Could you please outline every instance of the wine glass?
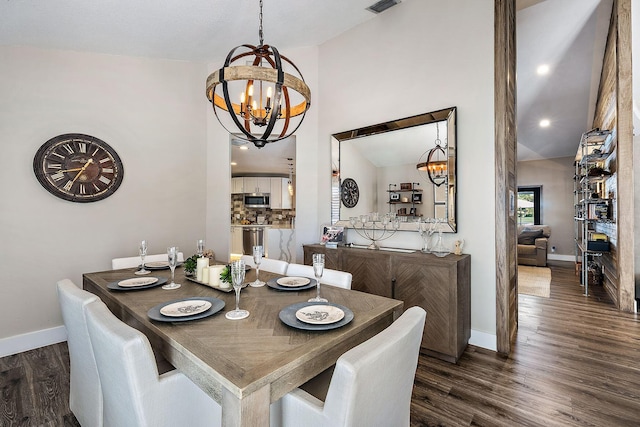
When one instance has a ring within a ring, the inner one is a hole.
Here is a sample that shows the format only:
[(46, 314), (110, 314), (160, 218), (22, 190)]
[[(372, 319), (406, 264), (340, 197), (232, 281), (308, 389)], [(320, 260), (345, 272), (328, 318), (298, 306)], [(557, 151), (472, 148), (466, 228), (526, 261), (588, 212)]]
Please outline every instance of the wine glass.
[(242, 286), (245, 276), (245, 262), (242, 260), (238, 260), (233, 262), (232, 262), (230, 267), (231, 271), (231, 275), (233, 287), (235, 291), (235, 296), (236, 308), (233, 310), (226, 313), (225, 316), (227, 319), (236, 320), (243, 319), (249, 316), (249, 312), (246, 310), (239, 310), (239, 304), (240, 290)]
[(308, 302), (328, 302), (328, 300), (320, 297), (320, 278), (322, 277), (324, 268), (324, 254), (313, 254), (313, 264), (314, 274), (316, 278), (317, 292), (316, 297), (309, 299)]
[(179, 288), (182, 285), (175, 283), (174, 279), (175, 275), (175, 269), (177, 264), (178, 256), (178, 251), (179, 251), (178, 247), (168, 247), (167, 252), (169, 265), (171, 272), (171, 283), (163, 285), (162, 288), (166, 290)]
[(205, 245), (205, 241), (203, 239), (199, 239), (198, 241), (197, 239), (197, 252), (196, 250), (197, 256), (198, 258), (202, 257), (204, 252)]
[(139, 246), (139, 253), (141, 260), (141, 265), (140, 270), (136, 271), (135, 274), (139, 275), (143, 275), (151, 273), (150, 272), (150, 271), (145, 269), (144, 259), (145, 259), (147, 251), (147, 244), (146, 240), (142, 240)]
[(259, 279), (259, 271), (263, 253), (263, 246), (253, 246), (253, 259), (256, 266), (256, 280), (249, 285), (255, 287), (260, 287), (265, 285), (265, 282)]

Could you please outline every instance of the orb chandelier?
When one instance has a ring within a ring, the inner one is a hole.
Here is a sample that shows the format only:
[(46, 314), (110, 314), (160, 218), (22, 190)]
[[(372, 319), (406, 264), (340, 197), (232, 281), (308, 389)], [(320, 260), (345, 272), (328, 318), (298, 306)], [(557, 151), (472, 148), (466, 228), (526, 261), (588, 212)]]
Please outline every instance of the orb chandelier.
[[(281, 55), (275, 47), (263, 44), (263, 2), (260, 0), (259, 29), (259, 46), (245, 44), (233, 48), (226, 57), (223, 67), (209, 75), (206, 84), (206, 96), (211, 103), (217, 119), (227, 131), (253, 143), (260, 149), (268, 143), (281, 140), (293, 134), (301, 124), (310, 105), (311, 93), (296, 65), (286, 57)], [(239, 103), (231, 102), (233, 96)], [(242, 133), (237, 135), (236, 128)]]
[[(435, 147), (425, 152), (420, 158), (416, 168), (419, 171), (427, 172), (426, 173), (429, 179), (435, 186), (439, 186), (447, 182), (447, 175), (448, 167), (446, 150), (441, 145), (441, 141), (439, 138), (439, 127), (436, 121), (436, 134)], [(426, 161), (421, 161), (426, 156)]]

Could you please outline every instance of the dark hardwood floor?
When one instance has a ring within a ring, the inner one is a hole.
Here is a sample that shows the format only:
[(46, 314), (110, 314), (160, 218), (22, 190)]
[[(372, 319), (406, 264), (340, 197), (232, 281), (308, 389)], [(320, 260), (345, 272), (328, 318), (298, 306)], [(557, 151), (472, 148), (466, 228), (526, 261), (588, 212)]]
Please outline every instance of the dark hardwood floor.
[[(543, 298), (523, 295), (519, 296), (519, 327), (513, 352), (509, 357), (502, 357), (491, 351), (469, 346), (456, 366), (421, 354), (417, 372), (411, 410), (411, 426), (640, 426), (640, 322), (637, 315), (621, 313), (616, 310), (601, 287), (591, 286), (592, 295), (584, 298), (571, 262), (552, 265), (551, 298)], [(79, 426), (68, 407), (69, 366), (66, 342), (0, 359), (0, 427), (19, 426)]]
[(457, 366), (421, 355), (417, 372), (412, 405), (412, 426), (640, 426), (640, 323), (637, 315), (618, 312), (601, 286), (590, 286), (591, 297), (583, 296), (572, 262), (551, 264), (552, 277), (550, 298), (519, 295), (519, 326), (512, 354), (508, 357), (502, 357), (493, 352), (469, 345)]

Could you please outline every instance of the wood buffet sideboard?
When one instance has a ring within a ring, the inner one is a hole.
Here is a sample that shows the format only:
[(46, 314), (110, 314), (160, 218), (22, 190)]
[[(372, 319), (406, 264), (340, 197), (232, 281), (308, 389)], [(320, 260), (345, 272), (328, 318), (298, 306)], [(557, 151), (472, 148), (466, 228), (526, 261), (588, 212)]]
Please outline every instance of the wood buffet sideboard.
[(352, 281), (352, 289), (401, 300), (404, 302), (405, 310), (412, 306), (419, 306), (427, 310), (427, 318), (422, 341), (423, 352), (438, 358), (455, 363), (465, 350), (471, 333), (470, 292), (470, 255), (458, 255), (450, 254), (442, 258), (418, 251), (410, 253), (344, 247), (330, 248), (317, 244), (303, 246), (305, 264), (312, 265), (312, 253), (325, 253), (325, 268), (350, 272), (353, 276)]

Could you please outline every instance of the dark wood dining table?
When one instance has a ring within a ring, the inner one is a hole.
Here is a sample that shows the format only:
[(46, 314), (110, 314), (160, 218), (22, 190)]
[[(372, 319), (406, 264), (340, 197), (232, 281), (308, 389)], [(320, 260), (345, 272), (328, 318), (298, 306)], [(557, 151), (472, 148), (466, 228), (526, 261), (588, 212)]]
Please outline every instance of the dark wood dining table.
[[(133, 268), (83, 274), (83, 288), (99, 296), (118, 318), (143, 332), (149, 339), (153, 348), (221, 405), (223, 426), (268, 426), (270, 404), (333, 365), (340, 355), (383, 330), (401, 314), (403, 307), (402, 301), (327, 285), (321, 285), (322, 296), (351, 310), (354, 314), (353, 320), (340, 328), (322, 331), (306, 331), (287, 326), (279, 318), (280, 311), (293, 304), (307, 301), (316, 294), (315, 288), (305, 290), (281, 291), (267, 287), (248, 287), (241, 289), (240, 308), (250, 311), (249, 317), (241, 320), (228, 320), (224, 313), (235, 308), (235, 293), (225, 292), (187, 280), (181, 267), (175, 271), (176, 282), (182, 285), (179, 289), (167, 290), (157, 287), (142, 290), (112, 291), (106, 286), (112, 282), (135, 277)], [(214, 297), (224, 301), (225, 307), (219, 312), (203, 319), (184, 322), (161, 322), (149, 319), (147, 312), (153, 307), (165, 302), (188, 297)], [(170, 277), (170, 270), (158, 270), (148, 276), (163, 278)], [(260, 278), (266, 281), (279, 275), (260, 270)], [(251, 269), (246, 275), (245, 283), (255, 280), (255, 270)]]

